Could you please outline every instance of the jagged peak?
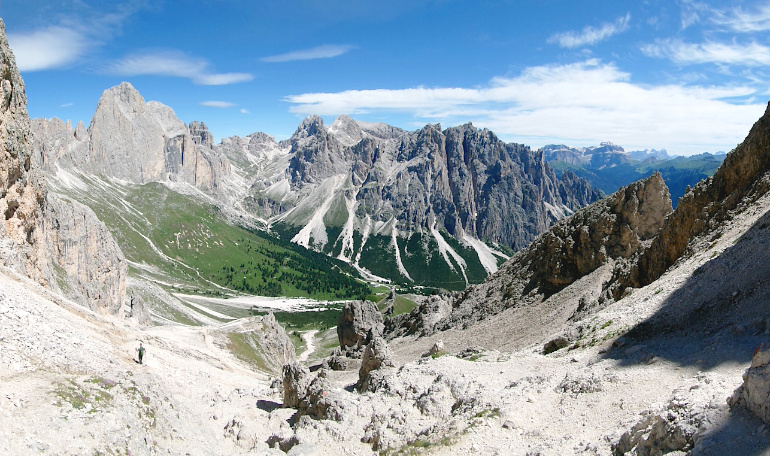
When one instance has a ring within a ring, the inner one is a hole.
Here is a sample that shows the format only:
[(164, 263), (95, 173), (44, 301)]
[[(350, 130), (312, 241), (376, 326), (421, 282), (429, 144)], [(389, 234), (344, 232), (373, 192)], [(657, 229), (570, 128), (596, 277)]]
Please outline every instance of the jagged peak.
[(360, 142), (363, 138), (363, 132), (360, 126), (353, 119), (346, 115), (341, 115), (335, 119), (335, 120), (328, 130), (330, 134), (334, 135), (341, 143), (347, 146), (351, 146)]
[(291, 139), (313, 136), (321, 132), (326, 133), (327, 131), (325, 127), (323, 119), (317, 115), (312, 115), (305, 118), (300, 124)]

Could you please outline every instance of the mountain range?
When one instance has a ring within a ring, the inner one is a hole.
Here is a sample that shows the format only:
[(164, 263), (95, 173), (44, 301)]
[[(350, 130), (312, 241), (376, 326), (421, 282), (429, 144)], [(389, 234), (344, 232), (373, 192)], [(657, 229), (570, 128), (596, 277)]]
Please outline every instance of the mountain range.
[[(308, 118), (290, 141), (277, 143), (262, 133), (214, 144), (203, 123), (178, 123), (167, 108), (145, 102), (126, 84), (108, 91), (88, 129), (52, 119), (29, 122), (24, 85), (0, 22), (0, 344), (0, 451), (4, 454), (464, 454), (697, 455), (766, 454), (770, 446), (769, 270), (765, 265), (770, 229), (770, 107), (712, 176), (691, 186), (673, 209), (662, 173), (654, 173), (559, 219), (483, 280), (460, 291), (421, 296), (411, 312), (384, 316), (373, 301), (346, 301), (335, 326), (280, 324), (273, 314), (254, 315), (254, 307), (232, 296), (232, 285), (280, 287), (281, 291), (357, 295), (356, 261), (336, 259), (298, 244), (319, 247), (319, 239), (331, 224), (335, 197), (345, 204), (343, 229), (350, 220), (390, 221), (395, 256), (401, 255), (399, 235), (433, 237), (439, 249), (431, 255), (461, 270), (450, 237), (495, 226), (494, 210), (475, 209), (492, 220), (479, 224), (466, 207), (481, 196), (520, 191), (530, 226), (568, 209), (576, 194), (593, 195), (586, 182), (565, 171), (558, 181), (542, 153), (496, 141), (491, 133), (466, 126), (443, 130), (433, 125), (412, 133), (339, 121), (327, 129), (318, 118)], [(408, 188), (431, 190), (413, 198), (420, 210), (399, 206), (390, 193), (413, 197)], [(143, 363), (134, 357), (141, 342), (146, 349)], [(583, 189), (554, 199), (559, 189)], [(180, 291), (197, 292), (179, 305)], [(365, 201), (387, 214), (369, 213)], [(533, 175), (520, 182), (519, 168)], [(396, 289), (387, 299), (398, 305)]]
[(283, 239), (348, 263), (369, 279), (459, 290), (492, 274), (512, 251), (518, 250), (560, 218), (600, 198), (602, 194), (569, 171), (557, 178), (541, 151), (501, 141), (489, 130), (478, 130), (470, 124), (445, 129), (433, 124), (412, 133), (382, 124), (364, 124), (341, 115), (328, 129), (319, 116), (306, 118), (289, 140), (278, 142), (264, 133), (228, 138), (216, 145), (204, 123), (194, 122), (188, 125), (178, 120), (170, 108), (156, 102), (146, 102), (129, 83), (105, 90), (88, 128), (54, 119), (36, 119), (32, 124), (35, 150), (59, 191), (73, 191), (72, 176), (96, 176), (141, 185), (159, 181), (182, 193), (195, 193), (222, 209), (231, 223), (271, 232)]
[(563, 145), (549, 145), (542, 147), (549, 165), (559, 174), (568, 170), (587, 180), (593, 188), (597, 188), (608, 194), (612, 193), (634, 181), (648, 177), (656, 172), (660, 172), (669, 189), (674, 208), (690, 186), (712, 175), (726, 157), (724, 153), (711, 154), (706, 153), (684, 157), (678, 156), (669, 156), (665, 149), (658, 150), (650, 149), (627, 152), (620, 146), (607, 142), (595, 147), (574, 148)]

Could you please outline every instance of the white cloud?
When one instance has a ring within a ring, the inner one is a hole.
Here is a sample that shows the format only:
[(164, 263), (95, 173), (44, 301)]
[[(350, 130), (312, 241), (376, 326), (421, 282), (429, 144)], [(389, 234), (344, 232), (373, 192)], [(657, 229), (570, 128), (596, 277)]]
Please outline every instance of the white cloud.
[(241, 110), (240, 108), (240, 113), (245, 114), (251, 114), (251, 112), (244, 108), (242, 108)]
[(286, 97), (285, 101), (292, 103), (291, 112), (324, 115), (357, 114), (378, 110), (388, 110), (406, 113), (421, 121), (465, 122), (472, 119), (475, 125), (489, 128), (507, 139), (535, 146), (557, 142), (579, 146), (595, 144), (608, 140), (630, 148), (664, 147), (673, 153), (688, 154), (706, 151), (730, 150), (744, 137), (755, 120), (764, 112), (765, 106), (761, 104), (736, 104), (728, 102), (726, 98), (751, 96), (755, 90), (745, 87), (715, 87), (671, 85), (650, 86), (631, 83), (629, 74), (612, 65), (591, 60), (569, 65), (551, 65), (527, 68), (519, 77), (494, 79), (484, 88), (430, 88), (353, 90), (336, 93), (310, 93)]
[(687, 43), (676, 40), (663, 40), (642, 47), (642, 52), (651, 57), (660, 57), (667, 58), (677, 63), (686, 64), (710, 63), (731, 65), (762, 66), (770, 65), (770, 48), (755, 42), (747, 45), (718, 43), (713, 42), (697, 43)]
[(346, 53), (353, 49), (353, 46), (349, 45), (334, 45), (328, 44), (326, 45), (322, 45), (308, 49), (298, 50), (283, 54), (266, 57), (262, 58), (261, 61), (273, 63), (282, 62), (286, 62), (302, 60), (308, 60), (337, 57)]
[(744, 11), (741, 7), (737, 7), (730, 10), (715, 10), (711, 19), (713, 23), (727, 27), (737, 32), (746, 33), (765, 31), (770, 30), (770, 2), (760, 6), (754, 11)]
[(61, 103), (60, 108), (65, 108), (70, 107), (74, 105), (74, 103), (70, 102), (68, 103), (62, 104)]
[(598, 28), (587, 26), (581, 32), (571, 31), (565, 32), (553, 35), (546, 41), (549, 43), (555, 43), (562, 47), (573, 48), (595, 44), (628, 29), (628, 24), (630, 20), (630, 12), (624, 16), (619, 18), (613, 23), (604, 23)]
[(125, 58), (108, 66), (104, 72), (122, 76), (132, 76), (149, 75), (175, 77), (190, 79), (193, 83), (201, 85), (225, 85), (249, 81), (253, 79), (253, 75), (246, 73), (212, 73), (208, 71), (209, 64), (206, 60), (190, 57), (178, 52), (153, 52), (145, 54), (136, 54)]
[(234, 103), (222, 101), (205, 101), (200, 103), (200, 105), (209, 107), (220, 108), (231, 108), (236, 106), (236, 104)]
[(57, 26), (52, 26), (47, 28), (24, 33), (8, 33), (8, 39), (15, 56), (17, 65), (20, 71), (37, 71), (63, 67), (72, 63), (82, 56), (87, 50), (89, 46), (89, 39), (81, 32), (72, 28)]

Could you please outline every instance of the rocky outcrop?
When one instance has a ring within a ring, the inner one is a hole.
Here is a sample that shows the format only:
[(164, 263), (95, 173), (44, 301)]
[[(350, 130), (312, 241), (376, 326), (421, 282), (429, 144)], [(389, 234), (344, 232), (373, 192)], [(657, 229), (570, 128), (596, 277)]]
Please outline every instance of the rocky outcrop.
[(347, 353), (348, 357), (361, 357), (361, 352), (365, 346), (369, 344), (373, 338), (382, 336), (384, 327), (384, 323), (383, 318), (376, 305), (370, 301), (350, 301), (344, 306), (337, 325), (337, 330), (338, 338), (341, 350)]
[(44, 177), (38, 168), (33, 166), (33, 149), (30, 144), (30, 126), (26, 106), (25, 86), (16, 66), (14, 57), (6, 38), (4, 24), (0, 20), (0, 218), (0, 260), (6, 265), (28, 276), (41, 283), (47, 283), (51, 276), (46, 248), (42, 236), (42, 211), (46, 192)]
[[(64, 274), (57, 274), (57, 282), (64, 294), (83, 305), (97, 312), (118, 315), (124, 310), (126, 291), (127, 263), (119, 247), (105, 226), (89, 208), (79, 203), (63, 199), (53, 193), (48, 194), (45, 218), (45, 229), (51, 248), (51, 258), (57, 271), (63, 270)], [(136, 307), (137, 315), (143, 313)]]
[(214, 148), (214, 140), (213, 136), (206, 126), (203, 122), (194, 121), (189, 124), (188, 128), (190, 133), (191, 138), (196, 145), (201, 145), (210, 149)]
[(309, 369), (299, 362), (293, 362), (283, 366), (282, 372), (283, 384), (283, 406), (290, 408), (297, 408), (306, 396), (311, 379), (311, 375)]
[(743, 384), (739, 387), (728, 401), (732, 405), (741, 405), (750, 411), (766, 423), (770, 424), (770, 343), (762, 343), (755, 352), (752, 359), (751, 367), (747, 370), (743, 376)]
[[(434, 323), (434, 329), (448, 329), (466, 326), (512, 307), (537, 304), (611, 261), (625, 262), (646, 245), (658, 233), (671, 209), (667, 187), (658, 173), (649, 178), (630, 185), (610, 196), (579, 211), (570, 217), (560, 221), (526, 248), (515, 255), (495, 274), (481, 284), (468, 288), (453, 301), (451, 314)], [(419, 317), (413, 313), (408, 320), (431, 320), (427, 316)], [(430, 328), (422, 327), (421, 333), (430, 333)], [(418, 332), (415, 327), (410, 332)]]
[(136, 89), (129, 83), (123, 83), (105, 91), (100, 99), (87, 131), (79, 124), (74, 130), (69, 122), (65, 124), (57, 119), (38, 119), (33, 124), (36, 151), (41, 157), (44, 167), (51, 170), (58, 166), (76, 169), (83, 172), (119, 178), (140, 184), (158, 181), (175, 181), (184, 182), (204, 190), (215, 192), (222, 186), (222, 181), (230, 172), (230, 165), (226, 158), (213, 150), (213, 137), (204, 124), (195, 122), (190, 124), (190, 129), (178, 119), (171, 108), (156, 102), (146, 102)]
[(689, 243), (697, 236), (713, 230), (730, 217), (729, 212), (742, 204), (747, 204), (768, 191), (770, 183), (767, 173), (770, 169), (770, 104), (765, 113), (754, 125), (746, 138), (734, 151), (727, 155), (723, 163), (712, 177), (700, 182), (681, 198), (675, 211), (669, 216), (659, 234), (650, 247), (644, 251), (631, 269), (618, 271), (612, 290), (615, 297), (621, 296), (628, 287), (636, 288), (650, 284), (661, 276), (671, 266), (686, 253)]
[(356, 386), (358, 390), (362, 392), (369, 391), (374, 391), (373, 385), (376, 383), (372, 378), (376, 375), (375, 371), (379, 371), (382, 367), (391, 367), (395, 366), (394, 359), (386, 340), (379, 336), (375, 336), (367, 345), (364, 351), (362, 358), (361, 366), (359, 370), (359, 379)]

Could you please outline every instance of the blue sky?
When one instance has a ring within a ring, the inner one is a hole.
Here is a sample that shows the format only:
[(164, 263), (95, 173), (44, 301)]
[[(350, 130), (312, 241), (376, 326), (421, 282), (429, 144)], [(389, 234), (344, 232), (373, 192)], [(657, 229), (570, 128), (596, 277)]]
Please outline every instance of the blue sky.
[(381, 122), (412, 130), (434, 122), (446, 127), (468, 122), (491, 129), (503, 139), (537, 147), (554, 142), (583, 147), (609, 140), (628, 149), (663, 148), (676, 155), (732, 150), (766, 108), (770, 93), (770, 1), (587, 1), (331, 0), (327, 1), (129, 0), (2, 0), (0, 12), (26, 85), (30, 116), (89, 121), (103, 90), (129, 80), (146, 98), (171, 106), (182, 121), (203, 120), (217, 138), (263, 131), (285, 140), (307, 114), (321, 114), (329, 125), (341, 113), (366, 122)]

